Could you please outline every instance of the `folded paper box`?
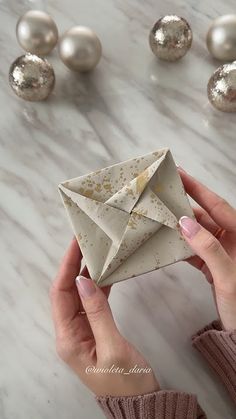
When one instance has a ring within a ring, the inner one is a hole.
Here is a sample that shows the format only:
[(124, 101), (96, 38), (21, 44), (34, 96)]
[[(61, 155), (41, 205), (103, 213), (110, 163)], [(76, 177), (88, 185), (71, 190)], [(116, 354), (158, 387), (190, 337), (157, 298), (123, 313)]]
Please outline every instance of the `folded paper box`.
[(173, 263), (191, 256), (192, 252), (182, 237), (179, 231), (178, 221), (181, 216), (185, 215), (195, 218), (170, 151), (165, 148), (149, 154), (113, 165), (89, 174), (66, 181), (59, 185), (59, 190), (86, 263), (90, 276), (100, 286), (107, 285), (145, 273)]

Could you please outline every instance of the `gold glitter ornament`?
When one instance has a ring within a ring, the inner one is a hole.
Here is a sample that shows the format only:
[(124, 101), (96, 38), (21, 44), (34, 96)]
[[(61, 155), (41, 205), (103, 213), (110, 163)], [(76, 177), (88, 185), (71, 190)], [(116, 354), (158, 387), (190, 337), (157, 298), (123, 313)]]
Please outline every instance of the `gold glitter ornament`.
[(192, 42), (192, 31), (189, 24), (184, 18), (174, 15), (167, 15), (158, 20), (154, 25), (150, 33), (149, 38), (149, 42), (152, 52), (160, 59), (168, 61), (175, 61), (183, 57), (187, 53), (191, 46)]
[(58, 40), (58, 30), (56, 25), (54, 21), (51, 16), (46, 13), (42, 11), (36, 10), (31, 10), (21, 16), (17, 23), (16, 29), (16, 33), (17, 39), (19, 43), (25, 51), (41, 56), (49, 54), (55, 46)]
[(30, 101), (41, 101), (47, 98), (52, 91), (54, 87), (55, 81), (55, 76), (54, 71), (51, 65), (47, 60), (31, 54), (27, 54), (17, 58), (12, 64), (9, 71), (9, 82), (12, 89), (16, 95), (25, 100)]
[(232, 63), (220, 66), (213, 74), (208, 83), (208, 96), (209, 100), (214, 107), (219, 110), (225, 112), (236, 112), (236, 61)]

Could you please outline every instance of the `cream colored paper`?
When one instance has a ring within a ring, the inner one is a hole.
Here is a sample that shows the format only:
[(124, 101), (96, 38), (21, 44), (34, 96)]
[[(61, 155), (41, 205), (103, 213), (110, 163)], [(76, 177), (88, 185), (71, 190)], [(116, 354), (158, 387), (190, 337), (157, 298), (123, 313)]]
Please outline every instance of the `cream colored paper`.
[(107, 285), (145, 273), (173, 263), (191, 256), (192, 252), (179, 233), (178, 220), (183, 214), (194, 218), (193, 212), (191, 208), (171, 153), (168, 149), (162, 149), (155, 152), (114, 165), (83, 176), (66, 181), (59, 185), (59, 190), (85, 260), (90, 275), (99, 286)]

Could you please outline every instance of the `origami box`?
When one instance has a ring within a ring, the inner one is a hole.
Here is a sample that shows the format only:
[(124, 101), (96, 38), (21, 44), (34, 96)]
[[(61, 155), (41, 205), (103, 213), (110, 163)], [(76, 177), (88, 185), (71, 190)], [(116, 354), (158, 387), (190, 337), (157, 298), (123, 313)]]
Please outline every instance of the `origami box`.
[(157, 269), (192, 256), (192, 252), (182, 237), (179, 231), (178, 221), (181, 216), (186, 215), (194, 218), (193, 213), (175, 164), (169, 149), (165, 148), (149, 154), (113, 165), (89, 174), (65, 181), (59, 185), (59, 190), (86, 263), (90, 276), (100, 286), (107, 285)]

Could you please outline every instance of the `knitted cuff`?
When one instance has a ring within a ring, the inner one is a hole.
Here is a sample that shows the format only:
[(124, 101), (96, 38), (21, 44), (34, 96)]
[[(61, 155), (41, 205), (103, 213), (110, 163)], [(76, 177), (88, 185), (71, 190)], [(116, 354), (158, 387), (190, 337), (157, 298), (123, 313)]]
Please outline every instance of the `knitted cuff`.
[(202, 355), (215, 372), (216, 372), (228, 390), (234, 401), (236, 404), (236, 331), (223, 331), (219, 321), (215, 321), (207, 326), (192, 337), (192, 341), (193, 345)]
[(157, 391), (146, 395), (116, 397), (112, 396), (104, 396), (96, 397), (96, 399), (101, 408), (108, 419), (187, 419), (206, 418), (203, 412), (198, 405), (196, 397), (193, 395), (172, 391)]

